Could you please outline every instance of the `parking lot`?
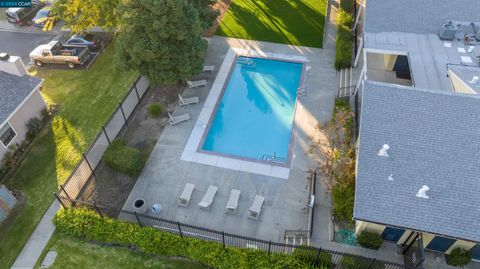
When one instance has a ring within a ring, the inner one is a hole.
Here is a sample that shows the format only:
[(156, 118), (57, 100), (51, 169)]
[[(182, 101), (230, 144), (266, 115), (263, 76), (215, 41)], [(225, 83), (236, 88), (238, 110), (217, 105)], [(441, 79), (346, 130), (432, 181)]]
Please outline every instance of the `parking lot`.
[(5, 52), (11, 55), (20, 56), (25, 64), (28, 64), (30, 60), (29, 57), (29, 53), (36, 47), (41, 44), (47, 43), (53, 39), (55, 35), (51, 33), (34, 33), (16, 32), (10, 31), (0, 30), (0, 52)]

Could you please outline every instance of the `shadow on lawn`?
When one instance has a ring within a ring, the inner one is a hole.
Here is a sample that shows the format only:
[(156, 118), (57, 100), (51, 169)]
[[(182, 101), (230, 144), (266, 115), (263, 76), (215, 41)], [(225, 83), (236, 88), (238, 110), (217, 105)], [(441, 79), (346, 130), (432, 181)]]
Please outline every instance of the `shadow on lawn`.
[[(221, 22), (216, 34), (225, 36), (274, 42), (315, 47), (322, 47), (323, 41), (322, 42), (325, 25), (325, 14), (322, 14), (309, 3), (305, 3), (302, 1), (276, 1), (272, 0), (254, 1), (246, 0), (241, 2), (233, 2), (226, 13), (225, 17)], [(318, 4), (322, 6), (326, 11), (326, 0), (318, 0)]]

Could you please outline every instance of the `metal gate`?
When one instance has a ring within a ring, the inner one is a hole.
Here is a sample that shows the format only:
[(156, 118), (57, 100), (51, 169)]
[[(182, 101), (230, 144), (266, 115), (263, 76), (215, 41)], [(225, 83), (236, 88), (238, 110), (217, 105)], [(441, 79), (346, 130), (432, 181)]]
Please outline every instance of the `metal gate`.
[(406, 268), (411, 269), (423, 269), (423, 263), (425, 258), (422, 235), (417, 232), (412, 232), (407, 239), (403, 245), (404, 264)]

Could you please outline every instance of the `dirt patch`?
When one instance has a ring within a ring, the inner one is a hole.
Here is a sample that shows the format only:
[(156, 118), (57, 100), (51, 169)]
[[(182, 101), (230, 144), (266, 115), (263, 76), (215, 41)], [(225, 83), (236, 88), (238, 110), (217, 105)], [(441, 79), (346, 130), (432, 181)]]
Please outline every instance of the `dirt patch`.
[(211, 7), (215, 10), (219, 11), (220, 14), (217, 18), (213, 23), (213, 24), (207, 31), (204, 35), (207, 37), (212, 37), (215, 33), (224, 15), (227, 11), (232, 1), (233, 0), (217, 0), (215, 4)]
[[(129, 120), (128, 127), (124, 128), (118, 137), (125, 139), (128, 145), (137, 148), (141, 150), (146, 161), (166, 125), (168, 124), (168, 118), (167, 111), (173, 111), (177, 103), (178, 95), (183, 88), (179, 85), (172, 86), (158, 86), (147, 91), (145, 95)], [(106, 166), (102, 161), (97, 167), (95, 171), (95, 178), (93, 186), (93, 193), (89, 200), (93, 200), (98, 204), (108, 208), (111, 208), (117, 211), (121, 210), (131, 191), (136, 182), (138, 177), (134, 176), (132, 177), (116, 171)], [(161, 116), (156, 118), (151, 117), (148, 112), (148, 105), (154, 102), (162, 103), (163, 112)]]

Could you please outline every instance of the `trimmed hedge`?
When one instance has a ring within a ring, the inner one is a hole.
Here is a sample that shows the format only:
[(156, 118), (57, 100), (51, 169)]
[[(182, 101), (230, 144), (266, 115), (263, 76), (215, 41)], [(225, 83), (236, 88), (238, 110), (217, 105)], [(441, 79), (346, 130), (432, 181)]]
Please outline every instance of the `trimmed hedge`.
[[(327, 268), (331, 268), (335, 265), (332, 262), (332, 255), (329, 253), (324, 251), (320, 251), (320, 253), (318, 253), (318, 249), (311, 248), (305, 247), (307, 248), (299, 248), (295, 249), (292, 255), (299, 259), (308, 263), (318, 268), (318, 267)], [(317, 259), (317, 255), (318, 257), (318, 262)]]
[(384, 269), (385, 267), (384, 263), (380, 261), (372, 260), (364, 258), (357, 256), (350, 255), (346, 255), (341, 259), (340, 264), (342, 269), (356, 269), (360, 268), (371, 269)]
[(364, 247), (377, 250), (381, 247), (383, 243), (383, 240), (380, 234), (373, 232), (363, 231), (357, 236), (357, 240), (360, 245)]
[(472, 255), (469, 251), (459, 247), (460, 248), (456, 248), (448, 255), (446, 255), (446, 259), (447, 263), (448, 264), (453, 266), (462, 267), (468, 264), (472, 259)]
[(126, 174), (132, 176), (139, 175), (143, 168), (143, 164), (142, 153), (138, 149), (127, 146), (125, 141), (122, 139), (115, 139), (109, 146), (106, 151), (102, 157), (102, 159), (108, 167)]
[(352, 28), (354, 19), (352, 15), (354, 2), (353, 0), (341, 0), (341, 3), (337, 19), (338, 30), (336, 44), (335, 67), (338, 70), (351, 67), (352, 65), (353, 50), (352, 45), (354, 41), (354, 37), (352, 33)]
[(246, 268), (320, 268), (325, 269), (329, 267), (316, 267), (308, 260), (291, 255), (273, 253), (269, 254), (263, 251), (248, 249), (224, 248), (222, 244), (190, 238), (182, 238), (174, 234), (149, 227), (141, 227), (135, 224), (99, 216), (95, 212), (85, 209), (66, 209), (58, 212), (55, 218), (55, 224), (60, 232), (84, 239), (108, 244), (135, 248), (143, 253), (167, 256), (184, 257), (214, 268), (233, 268), (237, 269)]

